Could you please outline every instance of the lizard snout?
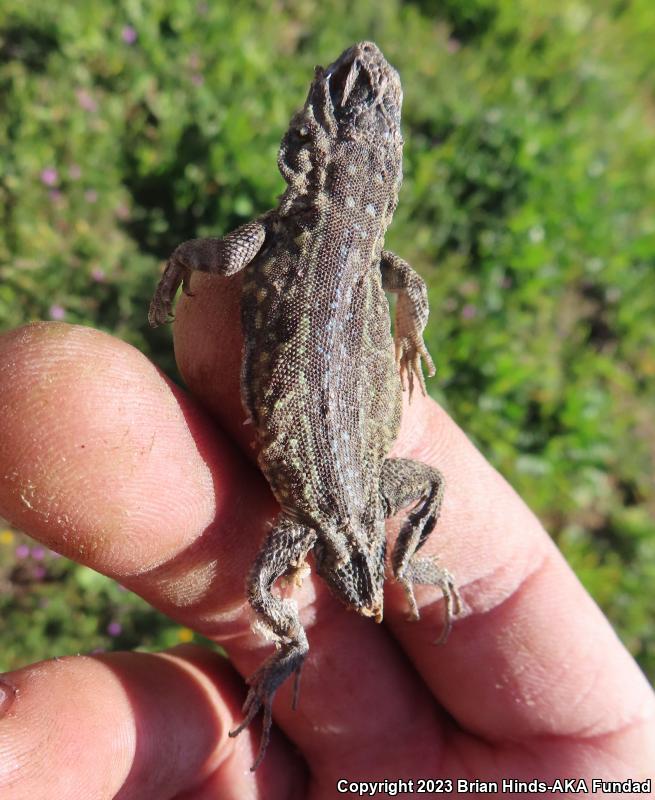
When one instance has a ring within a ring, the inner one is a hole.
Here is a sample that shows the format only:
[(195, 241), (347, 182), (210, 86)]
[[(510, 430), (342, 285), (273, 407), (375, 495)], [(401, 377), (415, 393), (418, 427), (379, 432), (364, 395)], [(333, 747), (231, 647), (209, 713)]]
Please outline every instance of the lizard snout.
[(373, 605), (369, 607), (364, 607), (359, 610), (362, 616), (374, 618), (376, 623), (381, 623), (383, 620), (383, 604), (381, 600), (379, 600)]

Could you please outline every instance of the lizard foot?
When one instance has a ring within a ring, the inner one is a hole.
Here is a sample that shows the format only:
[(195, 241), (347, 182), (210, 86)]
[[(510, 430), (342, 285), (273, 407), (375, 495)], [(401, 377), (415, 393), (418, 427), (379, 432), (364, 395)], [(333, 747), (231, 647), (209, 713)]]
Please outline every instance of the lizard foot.
[(461, 612), (463, 604), (453, 576), (448, 570), (438, 565), (435, 558), (421, 558), (413, 557), (409, 563), (403, 574), (395, 577), (403, 587), (409, 604), (409, 618), (413, 621), (419, 620), (420, 616), (414, 595), (413, 584), (417, 583), (437, 586), (441, 589), (445, 602), (445, 619), (443, 631), (434, 644), (443, 644), (447, 639), (452, 629), (453, 621)]
[[(250, 687), (242, 709), (245, 716), (242, 722), (233, 730), (228, 733), (229, 737), (235, 737), (247, 727), (261, 709), (263, 709), (262, 733), (259, 749), (250, 771), (255, 771), (262, 761), (270, 739), (270, 733), (272, 725), (272, 702), (278, 687), (289, 675), (289, 666), (283, 654), (277, 653), (246, 681)], [(293, 667), (295, 673), (292, 708), (296, 710), (298, 698), (300, 673), (302, 662)]]

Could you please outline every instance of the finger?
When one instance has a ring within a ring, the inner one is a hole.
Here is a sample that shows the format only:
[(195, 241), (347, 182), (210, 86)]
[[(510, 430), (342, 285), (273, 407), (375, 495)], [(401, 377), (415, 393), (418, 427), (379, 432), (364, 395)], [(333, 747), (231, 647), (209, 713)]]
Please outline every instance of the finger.
[[(0, 416), (0, 511), (31, 535), (120, 581), (174, 618), (225, 644), (239, 670), (248, 675), (264, 660), (265, 643), (251, 634), (243, 582), (275, 510), (266, 483), (183, 392), (169, 386), (152, 365), (132, 348), (101, 333), (77, 327), (49, 324), (32, 326), (0, 339), (0, 393), (6, 413)], [(277, 703), (277, 718), (319, 769), (329, 770), (339, 763), (359, 763), (373, 775), (392, 767), (408, 754), (397, 743), (419, 735), (424, 747), (439, 748), (439, 720), (428, 693), (385, 630), (346, 612), (310, 580), (296, 596), (308, 623), (311, 654), (302, 677), (300, 710), (291, 712), (291, 686), (284, 686)], [(417, 768), (425, 753), (418, 748), (403, 769)], [(386, 700), (375, 717), (366, 712), (381, 696)]]
[(242, 280), (241, 273), (218, 281), (212, 276), (196, 272), (192, 275), (194, 297), (181, 296), (177, 302), (174, 330), (174, 342), (176, 362), (187, 387), (237, 443), (248, 457), (254, 460), (254, 430), (248, 422), (241, 398), (240, 374), (243, 345), (240, 314), (240, 303)]
[[(430, 398), (417, 398), (405, 420), (397, 452), (439, 468), (445, 474), (446, 488), (444, 507), (436, 530), (421, 552), (440, 554), (440, 562), (453, 571), (467, 607), (464, 617), (456, 622), (448, 643), (440, 648), (429, 646), (443, 623), (443, 607), (435, 589), (419, 587), (416, 592), (422, 620), (414, 625), (404, 622), (404, 597), (397, 586), (389, 587), (388, 621), (394, 633), (440, 702), (464, 728), (492, 740), (554, 735), (577, 736), (591, 740), (632, 725), (633, 731), (653, 723), (653, 694), (635, 664), (536, 519), (501, 476), (489, 465), (450, 418)], [(608, 737), (608, 743), (629, 760), (634, 755), (643, 764), (645, 749), (635, 751), (633, 739), (628, 736), (622, 741)]]
[(241, 681), (223, 657), (197, 648), (183, 647), (159, 655), (118, 653), (92, 657), (74, 657), (44, 662), (4, 675), (0, 686), (7, 697), (0, 723), (0, 796), (18, 800), (38, 798), (104, 798), (120, 796), (124, 800), (166, 800), (191, 789), (198, 798), (201, 786), (210, 784), (220, 798), (259, 797), (258, 782), (266, 781), (266, 796), (284, 798), (300, 793), (305, 782), (304, 769), (279, 736), (271, 744), (270, 755), (257, 778), (248, 770), (251, 754), (245, 742), (230, 740), (228, 733), (238, 715)]
[[(273, 507), (264, 481), (187, 395), (167, 381), (142, 354), (123, 342), (84, 327), (48, 323), (28, 326), (0, 337), (0, 464), (0, 512), (20, 528), (59, 552), (128, 584), (138, 578), (140, 589), (158, 593), (166, 610), (187, 609), (194, 620), (205, 613), (211, 618), (216, 590), (222, 606), (243, 604), (243, 576), (256, 551), (256, 543), (243, 532), (242, 507), (248, 508), (255, 518), (272, 514)], [(162, 584), (174, 585), (168, 604)]]
[[(436, 589), (419, 587), (417, 595), (424, 608), (420, 623), (406, 624), (406, 600), (398, 587), (392, 585), (387, 593), (387, 622), (437, 698), (464, 727), (488, 738), (570, 732), (588, 735), (617, 728), (627, 719), (637, 727), (653, 713), (652, 693), (634, 663), (618, 642), (606, 620), (587, 595), (529, 509), (433, 400), (414, 397), (395, 452), (434, 465), (446, 475), (446, 494), (442, 518), (423, 551), (442, 554), (441, 562), (454, 573), (468, 606), (468, 616), (457, 623), (448, 645), (437, 648), (432, 646), (443, 624), (443, 604)], [(176, 356), (190, 389), (200, 396), (240, 442), (247, 440), (236, 421), (240, 410), (228, 402), (236, 396), (240, 337), (237, 311), (240, 284), (233, 279), (226, 292), (224, 282), (213, 282), (202, 275), (194, 302), (180, 301), (176, 329)], [(589, 702), (581, 703), (581, 689), (593, 682)], [(218, 343), (231, 336), (232, 345), (226, 352)], [(627, 735), (622, 743), (631, 749)]]

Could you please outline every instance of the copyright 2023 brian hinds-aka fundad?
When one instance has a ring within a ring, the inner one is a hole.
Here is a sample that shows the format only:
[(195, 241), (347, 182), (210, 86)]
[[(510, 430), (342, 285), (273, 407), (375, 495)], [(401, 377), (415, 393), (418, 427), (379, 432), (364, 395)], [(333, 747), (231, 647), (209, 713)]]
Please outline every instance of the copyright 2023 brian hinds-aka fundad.
[(501, 781), (490, 781), (459, 779), (423, 779), (368, 781), (351, 781), (341, 778), (337, 783), (337, 790), (340, 794), (372, 797), (377, 795), (386, 796), (407, 794), (490, 793), (521, 794), (525, 793), (588, 794), (606, 793), (625, 794), (651, 794), (653, 782), (649, 779), (642, 781), (635, 780), (611, 781), (602, 779), (564, 778), (548, 782), (536, 779), (529, 781), (508, 778)]

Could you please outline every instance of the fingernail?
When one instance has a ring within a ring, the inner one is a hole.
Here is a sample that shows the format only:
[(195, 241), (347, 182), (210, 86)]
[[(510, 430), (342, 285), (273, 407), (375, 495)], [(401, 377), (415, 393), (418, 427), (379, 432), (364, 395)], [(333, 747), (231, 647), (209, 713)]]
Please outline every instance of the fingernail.
[(0, 719), (4, 716), (12, 705), (17, 694), (17, 689), (4, 680), (0, 679)]

